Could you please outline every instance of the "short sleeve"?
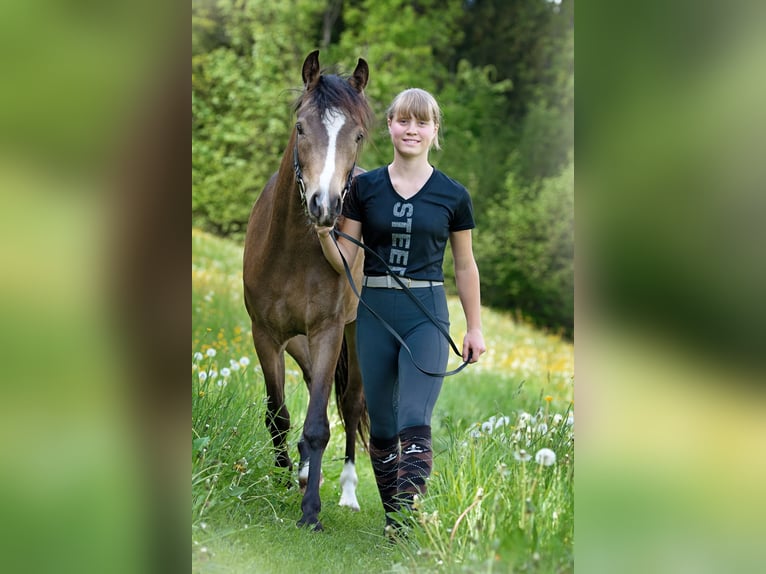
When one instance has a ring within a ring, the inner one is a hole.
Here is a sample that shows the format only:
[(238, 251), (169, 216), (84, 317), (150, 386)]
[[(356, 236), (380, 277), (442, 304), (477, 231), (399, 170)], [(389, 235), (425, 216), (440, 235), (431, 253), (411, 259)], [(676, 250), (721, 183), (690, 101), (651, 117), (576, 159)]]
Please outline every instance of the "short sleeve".
[(348, 218), (357, 221), (362, 221), (362, 214), (361, 203), (359, 197), (359, 191), (358, 178), (353, 178), (349, 191), (346, 196), (343, 203), (342, 214)]
[(472, 201), (470, 195), (466, 189), (461, 187), (461, 197), (455, 209), (454, 214), (450, 223), (450, 232), (466, 230), (475, 228), (475, 223), (473, 213)]

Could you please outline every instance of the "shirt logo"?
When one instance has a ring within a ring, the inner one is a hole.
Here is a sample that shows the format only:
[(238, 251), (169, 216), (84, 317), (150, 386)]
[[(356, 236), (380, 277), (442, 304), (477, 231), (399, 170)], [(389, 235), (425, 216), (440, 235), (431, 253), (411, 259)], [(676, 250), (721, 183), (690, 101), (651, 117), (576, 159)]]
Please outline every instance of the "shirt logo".
[(405, 274), (408, 261), (411, 236), (412, 217), (414, 210), (413, 204), (398, 202), (393, 205), (393, 219), (391, 223), (392, 233), (392, 246), (388, 262), (392, 271), (401, 276)]

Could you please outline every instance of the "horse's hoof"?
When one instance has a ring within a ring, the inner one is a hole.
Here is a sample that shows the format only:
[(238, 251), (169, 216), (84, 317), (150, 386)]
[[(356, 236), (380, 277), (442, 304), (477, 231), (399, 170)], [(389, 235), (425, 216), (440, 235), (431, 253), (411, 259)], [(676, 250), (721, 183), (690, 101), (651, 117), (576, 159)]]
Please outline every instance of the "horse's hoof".
[(315, 532), (323, 531), (323, 527), (319, 519), (314, 522), (310, 521), (304, 517), (303, 517), (297, 521), (296, 525), (299, 527), (306, 527)]
[(355, 496), (353, 497), (343, 495), (339, 502), (339, 506), (349, 508), (354, 511), (359, 511), (360, 507), (358, 502)]

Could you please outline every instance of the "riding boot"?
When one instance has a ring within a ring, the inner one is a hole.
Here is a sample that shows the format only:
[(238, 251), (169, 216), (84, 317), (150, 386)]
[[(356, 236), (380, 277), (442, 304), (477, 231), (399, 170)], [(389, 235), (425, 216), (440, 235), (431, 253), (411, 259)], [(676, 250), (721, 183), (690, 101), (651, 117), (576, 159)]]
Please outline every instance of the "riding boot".
[(399, 462), (399, 441), (398, 436), (387, 439), (378, 439), (370, 436), (369, 445), (369, 451), (373, 470), (386, 517), (387, 526), (392, 519), (391, 515), (399, 509), (396, 499), (397, 491), (397, 482)]
[(397, 481), (397, 497), (401, 509), (412, 508), (415, 494), (422, 495), (426, 493), (426, 479), (430, 476), (433, 462), (433, 454), (431, 448), (431, 426), (424, 425), (411, 427), (402, 430), (399, 434), (401, 446), (401, 451)]

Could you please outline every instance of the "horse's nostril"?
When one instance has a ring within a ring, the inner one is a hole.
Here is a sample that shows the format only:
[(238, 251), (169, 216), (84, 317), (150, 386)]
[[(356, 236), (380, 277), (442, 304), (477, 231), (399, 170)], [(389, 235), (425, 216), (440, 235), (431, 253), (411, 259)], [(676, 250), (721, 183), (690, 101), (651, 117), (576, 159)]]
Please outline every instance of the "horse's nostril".
[(322, 211), (321, 208), (318, 195), (316, 194), (311, 197), (309, 204), (309, 208), (311, 215), (318, 218), (321, 214)]

